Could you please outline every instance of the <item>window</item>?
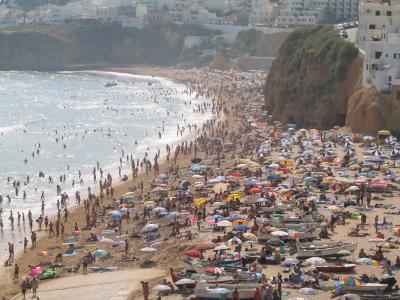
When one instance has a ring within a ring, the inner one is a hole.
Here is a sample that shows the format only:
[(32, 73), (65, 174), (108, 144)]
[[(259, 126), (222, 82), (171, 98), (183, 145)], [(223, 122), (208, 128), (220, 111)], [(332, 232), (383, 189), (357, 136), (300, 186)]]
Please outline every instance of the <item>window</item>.
[(400, 100), (400, 91), (397, 91), (396, 95), (396, 99), (399, 100)]
[(375, 16), (380, 16), (380, 11), (376, 11), (375, 14)]
[(392, 16), (392, 12), (391, 11), (387, 11), (386, 14), (388, 16)]
[(379, 59), (381, 57), (382, 53), (383, 52), (377, 51), (375, 53), (375, 59)]
[(366, 70), (368, 70), (368, 64), (366, 64)]
[(375, 24), (370, 24), (369, 27), (369, 29), (376, 29), (376, 28)]
[(391, 82), (392, 80), (392, 76), (388, 76), (388, 81)]

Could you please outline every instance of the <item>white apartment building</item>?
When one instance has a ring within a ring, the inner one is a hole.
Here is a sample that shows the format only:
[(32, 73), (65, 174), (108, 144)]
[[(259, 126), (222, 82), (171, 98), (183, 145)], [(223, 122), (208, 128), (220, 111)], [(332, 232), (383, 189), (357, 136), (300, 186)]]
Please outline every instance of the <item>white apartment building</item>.
[(273, 16), (274, 8), (276, 5), (271, 4), (269, 0), (251, 0), (251, 3), (249, 11), (249, 24), (254, 25), (270, 23)]
[(400, 101), (400, 3), (380, 2), (363, 2), (360, 4), (359, 17), (359, 27), (357, 35), (359, 47), (365, 51), (363, 67), (363, 86), (367, 88), (373, 86), (381, 93), (394, 93), (396, 90), (396, 96)]
[(360, 0), (329, 0), (329, 7), (330, 11), (335, 15), (337, 21), (346, 20), (353, 20), (357, 19)]
[(322, 15), (323, 10), (328, 6), (328, 0), (289, 0), (289, 6), (285, 9), (281, 10), (280, 15), (276, 18), (275, 25), (281, 27), (309, 26), (317, 25)]
[(292, 15), (280, 15), (276, 18), (275, 24), (279, 27), (286, 27), (305, 26), (309, 26), (316, 25), (317, 23), (317, 17), (314, 15), (302, 15), (298, 16)]

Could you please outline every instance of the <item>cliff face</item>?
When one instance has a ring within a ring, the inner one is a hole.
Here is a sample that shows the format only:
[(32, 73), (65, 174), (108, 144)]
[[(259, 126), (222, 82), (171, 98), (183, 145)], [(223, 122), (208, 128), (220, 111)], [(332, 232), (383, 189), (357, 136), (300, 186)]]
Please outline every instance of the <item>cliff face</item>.
[(334, 30), (326, 26), (292, 33), (282, 46), (278, 57), (272, 66), (265, 85), (265, 106), (269, 113), (273, 115), (273, 119), (279, 120), (285, 123), (295, 123), (302, 127), (316, 127), (324, 129), (331, 128), (336, 125), (341, 126), (349, 126), (354, 132), (375, 134), (377, 130), (385, 128), (390, 129), (395, 126), (399, 109), (390, 96), (379, 95), (375, 89), (363, 89), (362, 84), (362, 59), (358, 54), (358, 50), (351, 44), (342, 40)]
[(213, 31), (188, 26), (182, 27), (177, 26), (163, 27), (150, 27), (139, 30), (124, 28), (114, 25), (103, 25), (73, 25), (62, 27), (45, 27), (21, 29), (13, 31), (0, 31), (0, 69), (22, 69), (45, 70), (61, 68), (72, 65), (107, 64), (136, 64), (169, 65), (176, 64), (182, 51), (185, 37), (192, 34), (214, 34)]

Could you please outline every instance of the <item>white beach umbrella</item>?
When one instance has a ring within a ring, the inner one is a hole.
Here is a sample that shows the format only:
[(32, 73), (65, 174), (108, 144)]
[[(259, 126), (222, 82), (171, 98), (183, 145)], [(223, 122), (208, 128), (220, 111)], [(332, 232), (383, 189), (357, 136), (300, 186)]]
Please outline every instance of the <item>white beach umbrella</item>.
[(232, 226), (232, 223), (230, 221), (226, 220), (223, 220), (216, 223), (217, 227), (228, 227)]
[(273, 231), (275, 232), (271, 232), (271, 235), (280, 237), (284, 237), (290, 235), (286, 232), (282, 231)]
[(176, 282), (175, 281), (175, 285), (189, 285), (194, 284), (197, 282), (191, 279), (185, 278), (184, 278), (182, 279), (181, 279)]
[(151, 253), (157, 251), (157, 249), (152, 247), (143, 247), (145, 248), (141, 248), (140, 251), (146, 253)]
[(306, 295), (317, 295), (319, 293), (316, 289), (310, 288), (303, 288), (299, 290), (299, 293)]
[(169, 285), (160, 284), (158, 285), (157, 285), (154, 287), (153, 288), (154, 291), (161, 292), (170, 291), (171, 289), (171, 287), (167, 286)]
[(224, 245), (220, 245), (212, 249), (214, 251), (222, 251), (230, 249), (228, 246)]
[(318, 257), (312, 257), (307, 259), (306, 258), (306, 262), (310, 263), (310, 264), (318, 266), (323, 265), (325, 265), (327, 263), (325, 259)]

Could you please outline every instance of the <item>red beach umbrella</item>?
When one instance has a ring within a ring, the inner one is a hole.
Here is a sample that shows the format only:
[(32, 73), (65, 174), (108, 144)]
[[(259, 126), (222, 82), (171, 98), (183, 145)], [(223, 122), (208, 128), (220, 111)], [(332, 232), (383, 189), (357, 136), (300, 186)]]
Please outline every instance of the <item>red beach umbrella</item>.
[(189, 257), (196, 258), (203, 258), (202, 252), (200, 250), (194, 249), (188, 249), (190, 250), (186, 251), (185, 255)]
[(200, 244), (196, 245), (193, 249), (201, 251), (210, 250), (215, 248), (216, 246), (215, 244), (211, 243), (202, 243), (204, 244)]
[(251, 193), (255, 193), (253, 194), (257, 193), (261, 193), (263, 191), (259, 188), (256, 187), (252, 188), (248, 191)]

